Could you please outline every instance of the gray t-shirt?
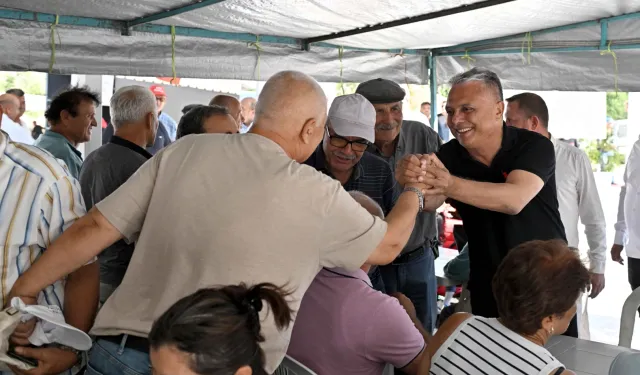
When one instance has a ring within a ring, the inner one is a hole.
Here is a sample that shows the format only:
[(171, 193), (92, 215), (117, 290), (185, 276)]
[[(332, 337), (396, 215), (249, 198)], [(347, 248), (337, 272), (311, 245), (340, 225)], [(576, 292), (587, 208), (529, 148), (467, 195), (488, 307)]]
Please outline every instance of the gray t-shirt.
[[(115, 191), (135, 173), (151, 156), (147, 151), (135, 144), (119, 137), (113, 136), (110, 142), (102, 146), (90, 154), (86, 159), (81, 169), (79, 179), (85, 204), (88, 210)], [(100, 282), (115, 287), (120, 284), (131, 259), (134, 247), (133, 243), (127, 244), (123, 239), (106, 248), (99, 256), (100, 270)]]
[[(420, 122), (404, 120), (398, 138), (395, 153), (390, 157), (385, 157), (375, 146), (371, 146), (368, 151), (387, 160), (395, 174), (396, 165), (406, 154), (428, 154), (437, 152), (442, 142), (437, 133), (430, 127)], [(418, 248), (424, 244), (429, 245), (431, 240), (437, 240), (437, 236), (436, 217), (434, 212), (420, 212), (417, 217), (414, 229), (402, 253), (410, 252)], [(400, 185), (396, 184), (396, 188), (403, 189)]]

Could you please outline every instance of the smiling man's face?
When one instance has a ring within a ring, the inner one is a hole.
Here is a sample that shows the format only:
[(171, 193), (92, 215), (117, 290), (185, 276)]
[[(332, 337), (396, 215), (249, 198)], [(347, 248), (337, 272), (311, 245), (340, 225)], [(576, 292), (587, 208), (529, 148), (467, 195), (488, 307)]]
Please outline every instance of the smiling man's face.
[(471, 149), (476, 149), (481, 147), (483, 143), (502, 127), (502, 118), (504, 110), (504, 103), (500, 99), (493, 88), (480, 81), (470, 81), (455, 85), (451, 88), (446, 105), (447, 123), (452, 133), (464, 148)]

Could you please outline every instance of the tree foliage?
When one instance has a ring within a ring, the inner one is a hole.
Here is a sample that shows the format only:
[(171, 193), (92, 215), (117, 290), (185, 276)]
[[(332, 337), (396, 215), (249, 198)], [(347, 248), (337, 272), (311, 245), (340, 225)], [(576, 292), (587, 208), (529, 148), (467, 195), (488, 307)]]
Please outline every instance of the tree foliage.
[(608, 92), (606, 95), (606, 104), (607, 116), (612, 118), (614, 120), (626, 119), (628, 113), (627, 109), (628, 97), (628, 93), (624, 93), (620, 92), (616, 93), (612, 92)]
[(46, 95), (46, 75), (42, 73), (32, 72), (0, 72), (0, 93), (3, 93), (8, 90), (14, 88), (22, 89), (26, 94), (41, 95)]

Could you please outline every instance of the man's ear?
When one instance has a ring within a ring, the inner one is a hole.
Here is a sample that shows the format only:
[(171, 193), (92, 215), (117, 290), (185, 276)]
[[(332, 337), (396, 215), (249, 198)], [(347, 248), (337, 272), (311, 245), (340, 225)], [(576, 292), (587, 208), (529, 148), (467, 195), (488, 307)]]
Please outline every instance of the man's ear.
[(500, 101), (497, 103), (496, 112), (496, 116), (500, 118), (500, 119), (504, 119), (505, 103), (504, 101)]
[(535, 115), (530, 118), (530, 119), (532, 123), (532, 130), (537, 130), (540, 125), (541, 127), (540, 119), (536, 116)]
[(252, 371), (250, 367), (248, 366), (244, 366), (240, 368), (235, 372), (235, 375), (252, 375)]
[(304, 144), (309, 144), (313, 142), (314, 135), (319, 131), (323, 131), (323, 128), (318, 126), (315, 118), (309, 118), (304, 124), (301, 130), (300, 134), (300, 138)]
[(156, 116), (151, 112), (148, 112), (146, 116), (146, 126), (149, 131), (153, 131), (156, 125), (157, 122), (159, 126), (159, 122), (156, 120)]

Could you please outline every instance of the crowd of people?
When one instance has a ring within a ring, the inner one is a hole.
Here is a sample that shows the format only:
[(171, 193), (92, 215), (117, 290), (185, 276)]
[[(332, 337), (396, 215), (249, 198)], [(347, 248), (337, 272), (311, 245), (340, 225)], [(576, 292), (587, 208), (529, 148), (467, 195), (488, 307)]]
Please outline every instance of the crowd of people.
[[(301, 72), (284, 71), (270, 77), (257, 100), (218, 95), (207, 105), (187, 105), (177, 124), (162, 111), (167, 98), (163, 87), (124, 86), (110, 98), (110, 118), (103, 145), (83, 159), (77, 145), (90, 139), (100, 98), (88, 89), (74, 86), (54, 97), (46, 113), (50, 128), (31, 146), (5, 133), (6, 118), (13, 119), (20, 99), (11, 93), (0, 96), (0, 233), (4, 251), (1, 285), (4, 306), (16, 297), (28, 304), (54, 305), (63, 310), (66, 323), (94, 336), (93, 348), (87, 353), (60, 344), (32, 348), (29, 339), (38, 323), (33, 319), (20, 324), (11, 338), (16, 354), (38, 360), (35, 370), (6, 369), (17, 374), (34, 374), (149, 375), (275, 374), (286, 355), (319, 374), (381, 374), (388, 364), (405, 374), (571, 374), (543, 347), (553, 335), (579, 336), (576, 312), (586, 291), (594, 298), (604, 289), (605, 221), (589, 163), (583, 152), (555, 140), (549, 131), (548, 107), (539, 96), (527, 92), (504, 100), (500, 79), (490, 70), (476, 68), (453, 77), (445, 108), (447, 126), (453, 138), (444, 144), (437, 132), (422, 122), (403, 120), (404, 91), (397, 83), (380, 78), (361, 83), (354, 94), (337, 97), (328, 108), (326, 96), (316, 81)], [(455, 208), (463, 219), (469, 259), (468, 288), (472, 310), (449, 316), (435, 332), (438, 312), (434, 261), (439, 253), (436, 212), (445, 202)], [(578, 255), (578, 219), (586, 225), (590, 262), (585, 266)]]

